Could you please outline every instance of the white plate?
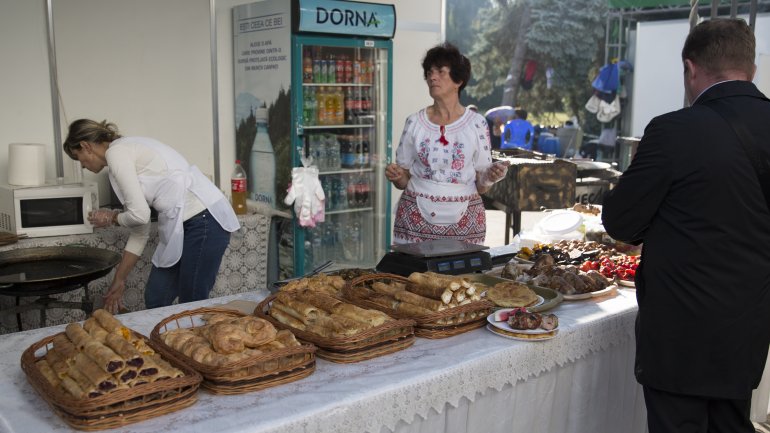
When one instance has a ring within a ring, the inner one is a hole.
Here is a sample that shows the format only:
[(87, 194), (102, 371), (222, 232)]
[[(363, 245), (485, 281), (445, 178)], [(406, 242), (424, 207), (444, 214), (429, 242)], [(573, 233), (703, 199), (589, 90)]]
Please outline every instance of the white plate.
[(569, 233), (577, 229), (583, 222), (583, 216), (578, 212), (570, 210), (559, 210), (553, 212), (541, 220), (537, 225), (545, 234), (554, 235), (561, 235)]
[(635, 288), (635, 282), (633, 281), (618, 279), (618, 285), (625, 287), (634, 288)]
[(507, 334), (497, 330), (496, 328), (491, 325), (487, 325), (486, 327), (489, 331), (498, 336), (509, 339), (521, 341), (534, 342), (544, 341), (552, 339), (556, 336), (558, 332), (555, 332), (551, 335), (545, 336), (538, 338), (533, 339), (531, 338), (523, 338)]
[[(496, 328), (509, 332), (513, 332), (521, 334), (546, 334), (558, 330), (558, 326), (550, 331), (538, 328), (539, 329), (530, 329), (526, 330), (514, 329), (506, 322), (508, 321), (498, 322), (494, 321), (494, 317), (495, 313), (493, 313), (487, 316), (488, 324)], [(515, 310), (514, 308), (507, 308), (496, 311), (510, 311)]]
[(576, 294), (572, 295), (563, 294), (564, 300), (582, 300), (597, 297), (603, 296), (615, 292), (618, 285), (612, 284), (601, 290), (587, 293)]

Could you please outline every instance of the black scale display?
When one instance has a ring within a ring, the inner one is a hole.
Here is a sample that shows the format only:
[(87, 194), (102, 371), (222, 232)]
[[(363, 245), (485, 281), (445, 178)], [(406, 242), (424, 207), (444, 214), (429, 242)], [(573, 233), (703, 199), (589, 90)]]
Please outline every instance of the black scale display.
[(454, 240), (435, 240), (416, 243), (393, 245), (390, 252), (385, 255), (375, 268), (380, 272), (390, 273), (407, 276), (413, 272), (425, 272), (430, 271), (438, 273), (454, 275), (470, 273), (491, 269), (493, 261), (490, 255), (486, 250), (490, 247)]

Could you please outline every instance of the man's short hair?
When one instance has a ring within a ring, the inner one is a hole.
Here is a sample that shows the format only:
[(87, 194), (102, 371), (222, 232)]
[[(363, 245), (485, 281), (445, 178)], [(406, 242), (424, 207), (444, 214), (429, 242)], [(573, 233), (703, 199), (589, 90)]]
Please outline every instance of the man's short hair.
[(755, 59), (755, 38), (753, 32), (743, 19), (712, 19), (701, 23), (694, 27), (687, 37), (682, 52), (682, 60), (688, 59), (695, 64), (706, 70), (708, 73), (717, 77), (728, 71), (740, 71), (752, 76), (754, 71)]

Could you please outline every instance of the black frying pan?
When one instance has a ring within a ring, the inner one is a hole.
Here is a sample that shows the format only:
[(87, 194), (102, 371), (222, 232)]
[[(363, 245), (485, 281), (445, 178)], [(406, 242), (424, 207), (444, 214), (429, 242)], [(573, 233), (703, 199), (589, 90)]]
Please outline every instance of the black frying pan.
[(121, 260), (121, 255), (116, 252), (104, 249), (84, 246), (54, 246), (17, 249), (0, 252), (0, 294), (12, 296), (40, 296), (65, 292), (108, 274)]

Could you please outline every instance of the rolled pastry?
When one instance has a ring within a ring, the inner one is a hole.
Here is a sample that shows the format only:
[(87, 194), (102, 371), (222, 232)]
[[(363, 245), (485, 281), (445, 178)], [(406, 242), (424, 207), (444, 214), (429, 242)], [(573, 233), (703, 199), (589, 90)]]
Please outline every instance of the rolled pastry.
[(336, 307), (343, 302), (325, 293), (318, 293), (308, 290), (301, 290), (293, 293), (293, 295), (299, 300), (305, 303), (308, 303), (329, 313), (333, 313)]
[[(70, 377), (65, 375), (61, 380), (61, 385), (63, 389), (77, 399), (81, 399), (86, 397), (86, 393), (78, 384), (75, 380)], [(98, 392), (94, 391), (93, 396), (99, 396)]]
[(119, 372), (114, 375), (117, 380), (119, 384), (129, 385), (138, 375), (138, 371), (137, 368), (126, 368)]
[(69, 365), (62, 357), (59, 352), (52, 348), (52, 349), (47, 352), (44, 358), (55, 373), (60, 379), (64, 377), (69, 369)]
[[(85, 374), (81, 372), (78, 368), (73, 365), (68, 370), (67, 377), (72, 378), (78, 386), (83, 392), (83, 394), (89, 397), (95, 397), (103, 394), (103, 392), (99, 390), (98, 386), (92, 383)], [(62, 379), (64, 385), (65, 379)]]
[(106, 339), (106, 345), (122, 358), (125, 362), (126, 366), (137, 368), (142, 366), (144, 362), (143, 355), (129, 342), (117, 334), (111, 333), (113, 334), (107, 334)]
[(71, 375), (73, 367), (85, 376), (91, 383), (95, 385), (100, 392), (105, 392), (114, 389), (117, 385), (112, 375), (106, 372), (90, 358), (83, 353), (79, 353), (76, 357), (74, 367), (73, 365), (68, 373)]
[(436, 300), (444, 300), (447, 296), (451, 298), (453, 292), (446, 286), (442, 285), (436, 286), (432, 286), (416, 284), (411, 284), (407, 286), (406, 290), (424, 297)]
[(164, 359), (158, 354), (155, 354), (150, 356), (159, 368), (158, 379), (175, 378), (184, 376), (184, 372), (177, 368), (173, 366)]
[(449, 281), (442, 275), (434, 273), (426, 273), (414, 272), (408, 276), (409, 282), (412, 282), (414, 286), (420, 286), (429, 289), (436, 289), (434, 290), (449, 288)]
[(347, 303), (341, 303), (335, 307), (335, 313), (357, 321), (366, 323), (373, 327), (381, 325), (392, 320), (389, 316), (379, 311), (366, 309)]
[(306, 330), (306, 325), (297, 318), (293, 316), (286, 311), (286, 307), (279, 303), (273, 302), (269, 311), (270, 316), (271, 316), (283, 324), (300, 330)]
[(126, 327), (110, 313), (103, 309), (98, 309), (93, 312), (93, 317), (100, 323), (103, 328), (109, 332), (119, 334), (128, 340), (132, 340), (132, 332)]
[(79, 323), (71, 323), (66, 326), (65, 331), (66, 336), (70, 339), (77, 349), (82, 351), (87, 343), (94, 340), (82, 327)]
[(92, 317), (84, 321), (83, 326), (84, 330), (93, 338), (100, 342), (104, 343), (106, 340), (108, 332), (104, 329), (94, 317)]
[(122, 370), (125, 365), (123, 358), (116, 353), (111, 349), (105, 345), (93, 339), (87, 343), (83, 349), (83, 352), (97, 364), (102, 369), (107, 373), (113, 373)]
[(374, 282), (372, 285), (372, 290), (379, 293), (387, 295), (391, 295), (391, 296), (397, 292), (404, 290), (404, 287), (401, 285), (382, 283), (384, 282)]
[(397, 300), (410, 303), (432, 311), (440, 311), (440, 309), (443, 305), (442, 301), (432, 299), (424, 297), (408, 291), (403, 291), (395, 294), (394, 296)]
[(58, 387), (61, 382), (60, 378), (53, 370), (46, 359), (40, 359), (35, 363), (38, 369), (45, 379), (54, 387)]
[(367, 297), (367, 300), (375, 304), (391, 309), (395, 309), (399, 302), (399, 301), (391, 296), (380, 293), (374, 293)]
[(66, 335), (62, 334), (58, 334), (52, 339), (53, 345), (53, 350), (59, 354), (63, 360), (70, 364), (74, 362), (74, 358), (79, 352), (75, 346)]
[(280, 292), (277, 296), (277, 300), (296, 311), (301, 317), (296, 317), (304, 322), (310, 321), (314, 321), (319, 314), (318, 309), (314, 304), (310, 304), (303, 298), (296, 296), (298, 292)]
[(434, 311), (406, 302), (399, 302), (395, 309), (399, 312), (408, 316), (420, 316), (434, 313)]

